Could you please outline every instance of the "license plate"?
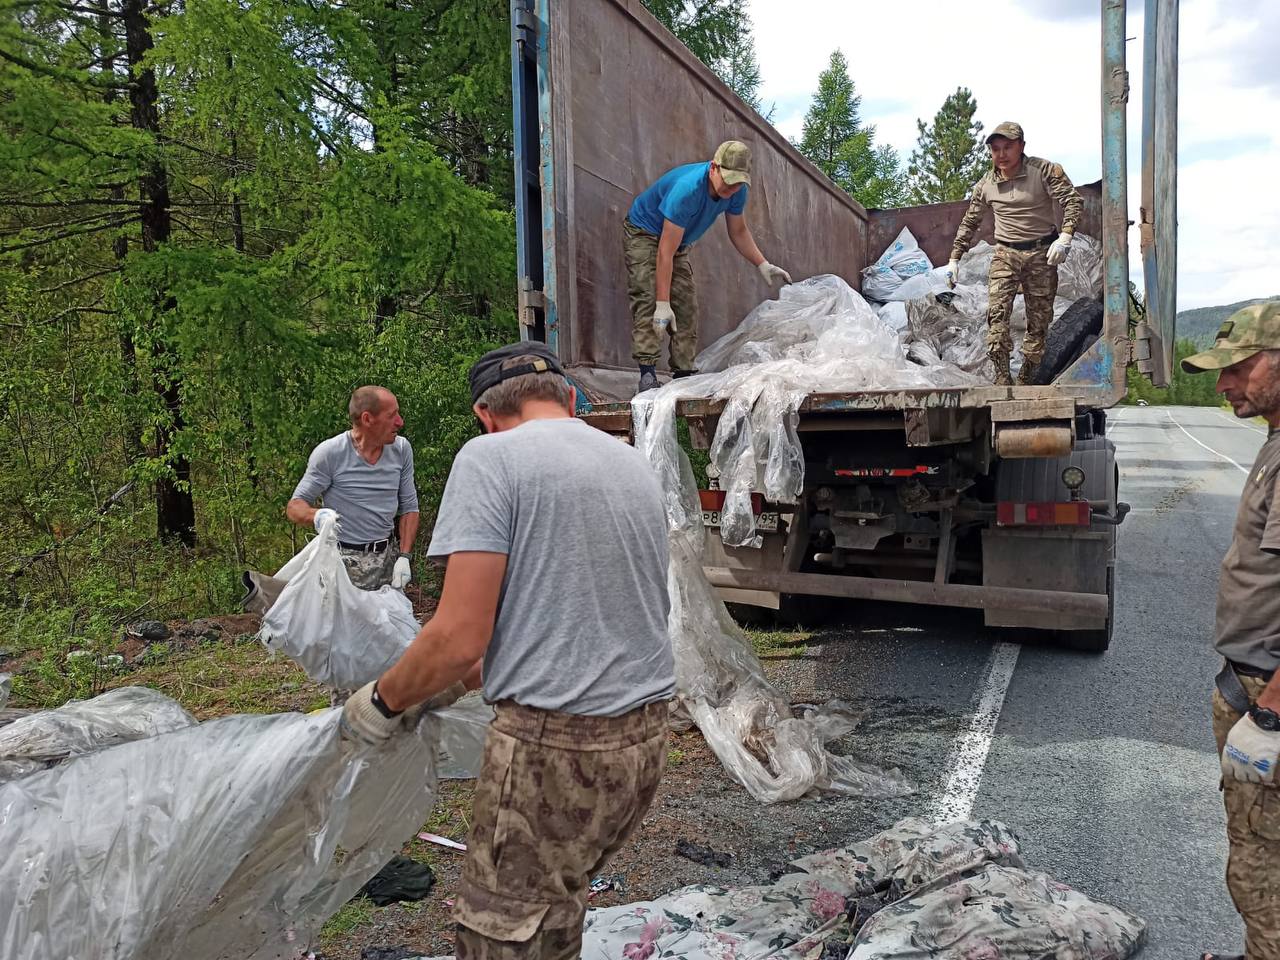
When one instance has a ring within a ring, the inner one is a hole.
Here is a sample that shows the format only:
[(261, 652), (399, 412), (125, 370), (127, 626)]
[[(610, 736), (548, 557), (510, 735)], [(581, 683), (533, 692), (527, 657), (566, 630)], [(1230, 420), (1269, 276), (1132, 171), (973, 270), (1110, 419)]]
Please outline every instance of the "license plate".
[[(779, 524), (779, 514), (775, 511), (768, 511), (755, 516), (756, 523), (755, 528), (756, 532), (777, 532)], [(718, 528), (721, 524), (721, 512), (704, 510), (703, 515), (704, 526)]]

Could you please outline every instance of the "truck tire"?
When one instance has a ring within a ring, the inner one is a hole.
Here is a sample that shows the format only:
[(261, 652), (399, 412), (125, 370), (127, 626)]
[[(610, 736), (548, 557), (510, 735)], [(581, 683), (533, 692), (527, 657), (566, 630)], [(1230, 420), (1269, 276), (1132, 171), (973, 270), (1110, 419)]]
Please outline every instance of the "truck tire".
[(1090, 335), (1097, 336), (1101, 334), (1104, 314), (1101, 301), (1083, 298), (1074, 303), (1050, 326), (1045, 341), (1045, 349), (1033, 379), (1034, 385), (1049, 385), (1080, 356)]
[(1058, 631), (1058, 645), (1071, 650), (1089, 653), (1102, 653), (1108, 650), (1112, 639), (1114, 623), (1114, 565), (1108, 570), (1107, 577), (1108, 615), (1105, 628), (1100, 630), (1078, 631)]

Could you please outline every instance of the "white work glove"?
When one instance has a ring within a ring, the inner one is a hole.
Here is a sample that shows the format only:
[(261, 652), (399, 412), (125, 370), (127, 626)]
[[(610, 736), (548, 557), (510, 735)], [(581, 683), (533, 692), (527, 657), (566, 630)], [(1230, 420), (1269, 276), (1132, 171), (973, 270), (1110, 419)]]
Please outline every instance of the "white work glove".
[(401, 712), (388, 717), (374, 701), (376, 681), (368, 683), (353, 693), (344, 705), (340, 722), (341, 735), (346, 739), (374, 746), (387, 742), (403, 725), (405, 715)]
[(1247, 713), (1233, 727), (1229, 733), (1221, 759), (1223, 777), (1260, 784), (1273, 785), (1277, 763), (1280, 758), (1280, 732), (1270, 732), (1262, 730)]
[(1061, 263), (1065, 260), (1072, 241), (1072, 235), (1064, 232), (1062, 232), (1049, 248), (1046, 256), (1047, 262), (1051, 265), (1057, 265)]
[(390, 579), (390, 584), (393, 588), (402, 590), (411, 580), (411, 569), (409, 557), (401, 554), (395, 562), (392, 575)]
[(946, 268), (945, 278), (948, 285), (951, 289), (955, 288), (958, 282), (959, 272), (959, 260), (950, 260)]
[(655, 309), (652, 320), (655, 331), (660, 335), (669, 328), (672, 332), (676, 332), (675, 315), (669, 301), (656, 301)]
[(772, 264), (766, 260), (758, 264), (757, 268), (764, 280), (771, 285), (775, 283), (786, 283), (788, 284), (792, 282), (790, 275), (783, 269)]
[(340, 518), (335, 510), (328, 508), (320, 508), (315, 513), (313, 519), (313, 526), (318, 533), (323, 533), (327, 526), (338, 523)]

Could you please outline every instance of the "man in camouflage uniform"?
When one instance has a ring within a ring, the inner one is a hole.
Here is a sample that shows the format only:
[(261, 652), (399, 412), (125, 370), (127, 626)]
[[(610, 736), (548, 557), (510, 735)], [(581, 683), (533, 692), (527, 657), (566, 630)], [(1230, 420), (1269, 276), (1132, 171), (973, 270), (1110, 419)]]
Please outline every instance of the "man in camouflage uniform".
[(343, 734), (373, 744), (395, 735), (406, 709), (427, 701), (437, 705), (482, 682), (485, 699), (496, 707), (476, 788), (467, 855), (454, 908), (457, 957), (555, 960), (579, 957), (589, 882), (638, 826), (657, 790), (667, 756), (667, 704), (675, 690), (673, 654), (666, 627), (668, 613), (666, 520), (660, 484), (640, 452), (573, 417), (575, 396), (554, 354), (542, 344), (524, 342), (490, 352), (470, 373), (474, 412), (487, 431), (459, 451), (446, 486), (428, 554), (449, 558), (439, 607), (397, 664), (346, 701)]
[[(1064, 260), (1083, 209), (1082, 199), (1059, 164), (1024, 154), (1023, 130), (1018, 123), (1004, 122), (987, 138), (994, 167), (975, 185), (968, 209), (957, 232), (948, 267), (948, 278), (953, 287), (958, 276), (958, 262), (968, 248), (987, 208), (994, 214), (996, 247), (989, 278), (988, 351), (996, 371), (996, 385), (1011, 385), (1010, 358), (1013, 346), (1008, 324), (1014, 300), (1021, 287), (1025, 303), (1027, 326), (1018, 384), (1030, 384), (1043, 353), (1046, 334), (1050, 325), (1058, 281), (1057, 265)], [(1061, 233), (1057, 231), (1055, 203), (1063, 207)]]
[(1246, 956), (1251, 960), (1280, 960), (1280, 789), (1275, 776), (1280, 756), (1280, 613), (1280, 300), (1243, 308), (1227, 320), (1218, 333), (1214, 347), (1181, 361), (1186, 372), (1219, 371), (1217, 388), (1231, 404), (1237, 417), (1263, 417), (1270, 430), (1245, 483), (1231, 545), (1222, 563), (1214, 644), (1225, 660), (1213, 696), (1213, 727), (1221, 759), (1229, 851), (1226, 880), (1231, 896), (1246, 925)]
[(688, 254), (692, 246), (723, 212), (730, 241), (744, 259), (754, 265), (767, 283), (791, 282), (787, 272), (767, 261), (755, 243), (744, 216), (751, 180), (751, 152), (746, 145), (733, 139), (719, 145), (712, 160), (687, 164), (670, 170), (634, 199), (623, 225), (629, 296), (633, 322), (633, 356), (640, 370), (639, 392), (658, 387), (656, 365), (660, 359), (661, 335), (670, 333), (670, 365), (674, 377), (693, 374), (697, 343), (698, 308), (695, 282)]

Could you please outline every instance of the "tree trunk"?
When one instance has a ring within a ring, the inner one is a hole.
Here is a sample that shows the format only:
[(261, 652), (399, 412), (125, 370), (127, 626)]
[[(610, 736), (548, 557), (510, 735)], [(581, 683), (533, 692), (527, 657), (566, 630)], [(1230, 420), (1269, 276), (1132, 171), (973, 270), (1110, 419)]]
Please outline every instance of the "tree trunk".
[[(119, 334), (121, 362), (124, 369), (126, 402), (123, 408), (123, 451), (126, 470), (141, 461), (143, 456), (142, 430), (140, 422), (129, 407), (130, 400), (138, 393), (136, 350), (131, 330), (122, 323)], [(102, 70), (105, 75), (114, 78), (116, 71), (117, 42), (112, 30), (112, 18), (104, 7), (98, 16), (98, 21), (101, 44)], [(112, 241), (113, 259), (122, 266), (128, 255), (128, 238), (121, 232)], [(119, 88), (109, 84), (103, 94), (106, 104), (114, 104), (119, 96)], [(111, 187), (110, 196), (115, 204), (127, 199), (123, 185)]]
[[(169, 465), (172, 474), (156, 480), (157, 530), (161, 540), (176, 540), (188, 546), (195, 545), (195, 514), (190, 482), (190, 462), (184, 455), (172, 453), (173, 438), (184, 428), (180, 373), (167, 362), (170, 356), (162, 339), (157, 335), (151, 339), (153, 388), (168, 415), (155, 430), (155, 457)], [(122, 10), (126, 39), (126, 50), (132, 81), (130, 87), (131, 121), (133, 127), (156, 135), (160, 132), (157, 85), (154, 72), (142, 63), (153, 45), (143, 0), (123, 0)], [(167, 174), (162, 163), (155, 161), (140, 179), (141, 240), (144, 251), (151, 253), (170, 239), (172, 222)], [(176, 305), (173, 298), (156, 291), (156, 309), (162, 312), (172, 311)]]

